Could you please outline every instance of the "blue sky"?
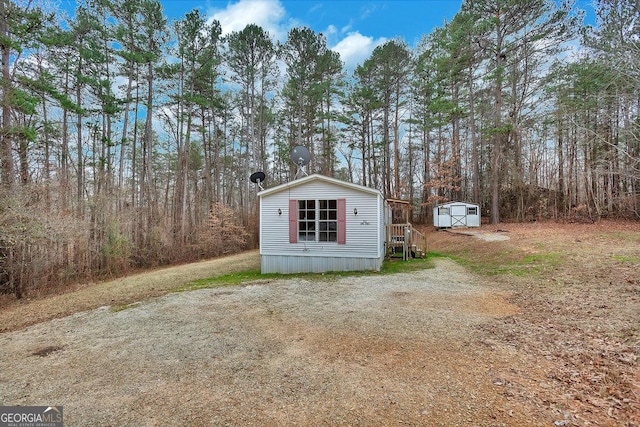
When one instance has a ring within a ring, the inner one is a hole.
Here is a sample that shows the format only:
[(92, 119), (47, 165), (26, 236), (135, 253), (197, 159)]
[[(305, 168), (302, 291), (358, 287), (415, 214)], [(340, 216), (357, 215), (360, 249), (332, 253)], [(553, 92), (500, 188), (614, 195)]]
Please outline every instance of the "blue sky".
[[(277, 25), (279, 33), (297, 25), (306, 25), (318, 32), (339, 37), (344, 37), (353, 32), (358, 32), (364, 36), (389, 39), (397, 36), (402, 37), (410, 43), (418, 40), (422, 34), (428, 33), (435, 27), (443, 24), (444, 19), (451, 19), (460, 8), (461, 0), (281, 0), (241, 0), (225, 1), (161, 0), (166, 14), (171, 17), (180, 17), (194, 8), (198, 8), (208, 16), (217, 15), (221, 22), (230, 17), (234, 17), (233, 23), (249, 19), (263, 20), (268, 26)], [(230, 31), (225, 28), (223, 23), (223, 31)]]
[(441, 26), (445, 19), (450, 21), (460, 8), (461, 0), (280, 0), (239, 0), (225, 1), (161, 0), (166, 15), (171, 19), (179, 19), (194, 8), (198, 8), (205, 16), (220, 21), (224, 33), (241, 30), (249, 23), (259, 24), (277, 40), (284, 41), (288, 30), (297, 26), (306, 26), (326, 36), (329, 47), (339, 52), (347, 67), (351, 69), (368, 57), (375, 47), (392, 38), (400, 37), (413, 46), (419, 41), (422, 35), (431, 32), (434, 27)]
[[(171, 20), (182, 18), (188, 12), (196, 8), (209, 19), (217, 19), (221, 23), (223, 34), (242, 30), (248, 23), (255, 23), (268, 31), (277, 41), (285, 41), (288, 30), (297, 26), (306, 26), (325, 35), (330, 48), (338, 52), (347, 69), (351, 69), (368, 58), (375, 47), (390, 39), (398, 37), (403, 39), (413, 48), (424, 34), (428, 34), (435, 28), (452, 19), (460, 8), (463, 0), (230, 0), (226, 1), (204, 0), (160, 0), (163, 6), (165, 15)], [(75, 0), (60, 0), (72, 11), (75, 7)], [(580, 7), (588, 9), (591, 0), (579, 0)]]
[[(368, 58), (375, 47), (390, 39), (398, 37), (403, 39), (412, 47), (418, 43), (423, 35), (428, 34), (435, 28), (452, 19), (460, 8), (463, 0), (235, 0), (223, 1), (203, 0), (199, 1), (187, 0), (161, 0), (166, 15), (171, 19), (179, 19), (194, 8), (198, 8), (206, 16), (221, 22), (223, 33), (242, 30), (248, 23), (255, 23), (267, 30), (276, 40), (284, 41), (288, 30), (296, 26), (306, 26), (325, 35), (330, 48), (340, 53), (347, 69), (351, 69)], [(578, 0), (583, 9), (589, 9), (590, 0)]]

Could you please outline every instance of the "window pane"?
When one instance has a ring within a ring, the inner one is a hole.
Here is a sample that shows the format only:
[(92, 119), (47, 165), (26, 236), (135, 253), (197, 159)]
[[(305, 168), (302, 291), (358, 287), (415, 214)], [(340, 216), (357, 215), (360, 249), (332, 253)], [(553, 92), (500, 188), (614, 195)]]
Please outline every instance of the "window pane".
[(337, 200), (298, 200), (299, 213), (298, 218), (298, 227), (299, 241), (314, 242), (312, 241), (331, 242), (337, 242)]
[(319, 229), (318, 240), (324, 242), (337, 242), (337, 233), (335, 232), (337, 229), (337, 200), (333, 199), (334, 200), (318, 200), (318, 219), (319, 217), (318, 225)]

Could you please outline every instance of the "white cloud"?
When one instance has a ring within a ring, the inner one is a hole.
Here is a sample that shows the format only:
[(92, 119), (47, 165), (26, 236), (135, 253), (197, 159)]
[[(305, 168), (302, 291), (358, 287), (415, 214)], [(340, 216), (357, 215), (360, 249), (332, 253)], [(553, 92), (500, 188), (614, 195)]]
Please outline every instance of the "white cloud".
[(382, 38), (375, 40), (371, 37), (364, 36), (358, 32), (353, 32), (348, 34), (345, 38), (338, 42), (332, 49), (340, 54), (340, 58), (345, 64), (346, 69), (350, 71), (354, 70), (356, 66), (368, 58), (376, 47), (385, 43), (388, 39)]
[(346, 25), (341, 28), (340, 32), (344, 34), (350, 32), (353, 26), (353, 25), (350, 21), (350, 23)]
[(249, 24), (255, 24), (267, 31), (277, 40), (281, 39), (286, 36), (286, 29), (283, 28), (282, 21), (286, 15), (286, 11), (279, 0), (241, 0), (235, 3), (229, 3), (225, 9), (211, 9), (208, 14), (210, 20), (214, 19), (219, 21), (221, 25), (223, 35), (236, 31), (241, 31)]
[[(221, 24), (223, 36), (235, 31), (241, 31), (249, 24), (257, 24), (269, 33), (273, 39), (284, 42), (290, 29), (304, 24), (289, 16), (280, 0), (241, 0), (234, 2), (229, 2), (224, 9), (210, 9), (207, 15), (209, 20), (218, 20)], [(351, 23), (339, 29), (333, 24), (329, 25), (324, 33), (331, 45), (343, 34), (347, 35), (335, 43), (332, 49), (340, 54), (341, 59), (345, 64), (347, 71), (352, 72), (357, 65), (367, 59), (375, 48), (388, 40), (384, 38), (375, 39), (356, 32), (348, 32), (352, 26)]]

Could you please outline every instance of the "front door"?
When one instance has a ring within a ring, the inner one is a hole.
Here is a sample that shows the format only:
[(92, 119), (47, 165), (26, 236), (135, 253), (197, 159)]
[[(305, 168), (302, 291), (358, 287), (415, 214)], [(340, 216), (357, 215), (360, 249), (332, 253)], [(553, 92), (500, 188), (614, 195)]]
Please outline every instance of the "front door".
[(451, 205), (451, 227), (462, 227), (466, 226), (466, 205)]

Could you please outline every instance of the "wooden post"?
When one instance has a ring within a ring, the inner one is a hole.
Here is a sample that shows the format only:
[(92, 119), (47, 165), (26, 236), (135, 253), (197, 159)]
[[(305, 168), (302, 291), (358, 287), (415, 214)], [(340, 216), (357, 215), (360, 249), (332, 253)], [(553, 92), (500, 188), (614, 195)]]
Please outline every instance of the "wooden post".
[(406, 224), (404, 228), (404, 232), (403, 253), (403, 260), (408, 260), (409, 258), (410, 242), (409, 242), (411, 235), (410, 225)]

